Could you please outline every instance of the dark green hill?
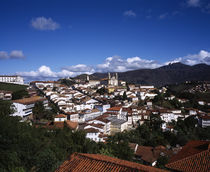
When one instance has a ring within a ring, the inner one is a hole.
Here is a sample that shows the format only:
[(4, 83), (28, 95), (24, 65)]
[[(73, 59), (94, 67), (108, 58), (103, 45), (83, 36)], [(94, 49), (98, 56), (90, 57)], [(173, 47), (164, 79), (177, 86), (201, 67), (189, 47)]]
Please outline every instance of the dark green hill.
[[(199, 64), (192, 66), (187, 65), (180, 63), (174, 63), (154, 69), (142, 69), (124, 72), (118, 73), (119, 79), (127, 81), (128, 83), (143, 84), (155, 85), (156, 87), (163, 86), (169, 84), (182, 83), (186, 81), (210, 81), (210, 66), (205, 64)], [(92, 75), (90, 75), (94, 78), (99, 78), (99, 79), (103, 78), (107, 78), (107, 73), (95, 73)]]
[(17, 91), (24, 90), (28, 87), (24, 85), (13, 84), (11, 83), (6, 83), (0, 82), (0, 90), (12, 91), (13, 92)]
[(14, 84), (10, 83), (6, 83), (0, 82), (0, 90), (12, 91), (13, 92), (12, 94), (12, 98), (13, 100), (17, 99), (21, 99), (22, 98), (27, 97), (29, 96), (27, 90), (26, 91), (27, 86), (23, 85)]

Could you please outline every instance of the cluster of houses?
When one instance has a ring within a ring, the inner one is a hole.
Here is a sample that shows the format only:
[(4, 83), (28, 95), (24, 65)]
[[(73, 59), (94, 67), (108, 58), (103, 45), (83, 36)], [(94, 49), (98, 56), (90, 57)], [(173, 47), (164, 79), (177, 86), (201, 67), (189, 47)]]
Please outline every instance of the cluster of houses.
[[(13, 116), (20, 116), (24, 120), (33, 119), (32, 110), (36, 102), (42, 102), (45, 108), (50, 110), (49, 103), (51, 103), (57, 106), (59, 110), (59, 114), (54, 117), (54, 121), (47, 123), (47, 127), (51, 128), (54, 127), (63, 127), (65, 124), (72, 129), (82, 129), (87, 133), (86, 137), (97, 142), (105, 142), (108, 135), (112, 135), (118, 132), (122, 132), (125, 130), (130, 130), (145, 123), (146, 121), (150, 121), (152, 115), (159, 117), (163, 122), (161, 126), (164, 131), (173, 130), (171, 123), (178, 120), (179, 118), (184, 119), (192, 115), (196, 117), (202, 127), (210, 126), (210, 114), (194, 109), (186, 109), (184, 114), (182, 110), (176, 109), (166, 109), (161, 107), (153, 106), (152, 100), (156, 95), (154, 92), (154, 86), (138, 86), (131, 84), (126, 85), (126, 83), (122, 81), (118, 81), (118, 77), (117, 74), (112, 76), (108, 74), (107, 84), (101, 84), (101, 82), (97, 80), (90, 80), (88, 75), (85, 82), (78, 81), (78, 82), (69, 87), (56, 81), (35, 81), (31, 82), (29, 92), (32, 97), (13, 101), (13, 106), (15, 109)], [(102, 88), (108, 90), (101, 95), (97, 90)], [(143, 105), (138, 104), (139, 100), (143, 100), (147, 103)], [(126, 99), (119, 100), (119, 97), (126, 95)], [(161, 88), (159, 92), (165, 92), (167, 88)], [(42, 97), (37, 96), (36, 92), (42, 93)], [(175, 96), (171, 96), (166, 99), (172, 100)], [(1, 98), (1, 91), (0, 96)]]

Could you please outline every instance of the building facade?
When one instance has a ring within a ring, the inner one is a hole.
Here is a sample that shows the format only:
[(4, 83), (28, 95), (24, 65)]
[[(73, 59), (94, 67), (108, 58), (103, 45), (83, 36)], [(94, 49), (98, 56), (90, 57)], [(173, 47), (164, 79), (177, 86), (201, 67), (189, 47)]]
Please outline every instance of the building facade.
[(19, 84), (24, 84), (24, 81), (22, 77), (17, 75), (13, 75), (15, 76), (11, 75), (12, 76), (7, 75), (0, 75), (0, 82), (10, 83)]
[(112, 77), (110, 73), (108, 73), (108, 85), (111, 86), (118, 86), (118, 75), (116, 72), (115, 76), (113, 75)]

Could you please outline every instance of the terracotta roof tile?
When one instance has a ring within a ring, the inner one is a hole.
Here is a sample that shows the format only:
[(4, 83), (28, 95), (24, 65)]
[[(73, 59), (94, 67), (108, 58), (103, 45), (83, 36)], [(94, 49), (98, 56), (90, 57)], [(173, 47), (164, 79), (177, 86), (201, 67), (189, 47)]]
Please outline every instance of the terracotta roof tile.
[(68, 127), (74, 130), (78, 128), (78, 123), (76, 122), (71, 121), (67, 120), (68, 121), (65, 121)]
[(77, 129), (78, 125), (78, 123), (70, 121), (63, 121), (59, 122), (49, 122), (46, 126), (46, 128), (53, 129), (58, 128), (60, 129), (64, 128), (65, 123), (67, 126), (68, 127), (74, 130), (75, 129)]
[(141, 157), (141, 159), (147, 162), (152, 163), (157, 160), (158, 157), (154, 154), (153, 149), (153, 147), (145, 146), (138, 146), (137, 150), (135, 154), (137, 156)]
[(108, 111), (121, 111), (119, 110), (123, 107), (112, 107), (108, 109), (106, 110)]
[(86, 133), (98, 133), (100, 131), (94, 128), (88, 128), (84, 130)]
[(37, 102), (46, 100), (47, 99), (39, 96), (33, 96), (35, 97), (25, 98), (12, 101), (15, 103), (18, 103), (26, 105), (36, 103)]
[(210, 141), (191, 141), (186, 144), (180, 152), (172, 157), (166, 167), (174, 170), (190, 172), (190, 171), (197, 172), (204, 172), (209, 171), (210, 167)]
[(95, 154), (89, 154), (75, 153), (71, 155), (70, 159), (65, 161), (55, 172), (79, 172), (83, 171), (90, 172), (115, 171), (120, 171), (124, 172), (129, 171), (135, 171), (150, 172), (154, 172), (165, 171), (163, 170), (152, 167), (136, 163), (118, 159), (103, 155)]
[(62, 114), (58, 114), (60, 115), (56, 115), (55, 118), (66, 118), (66, 115)]

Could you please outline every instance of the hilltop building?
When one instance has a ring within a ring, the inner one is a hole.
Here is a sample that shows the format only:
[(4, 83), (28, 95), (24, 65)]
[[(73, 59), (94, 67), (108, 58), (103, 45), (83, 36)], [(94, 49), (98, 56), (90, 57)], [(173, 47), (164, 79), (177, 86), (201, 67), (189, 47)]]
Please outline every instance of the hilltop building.
[(17, 75), (0, 75), (0, 82), (10, 83), (19, 84), (24, 84), (24, 81), (22, 77)]
[(113, 75), (112, 77), (110, 73), (108, 73), (108, 85), (111, 86), (118, 86), (118, 75), (116, 72), (115, 76)]

